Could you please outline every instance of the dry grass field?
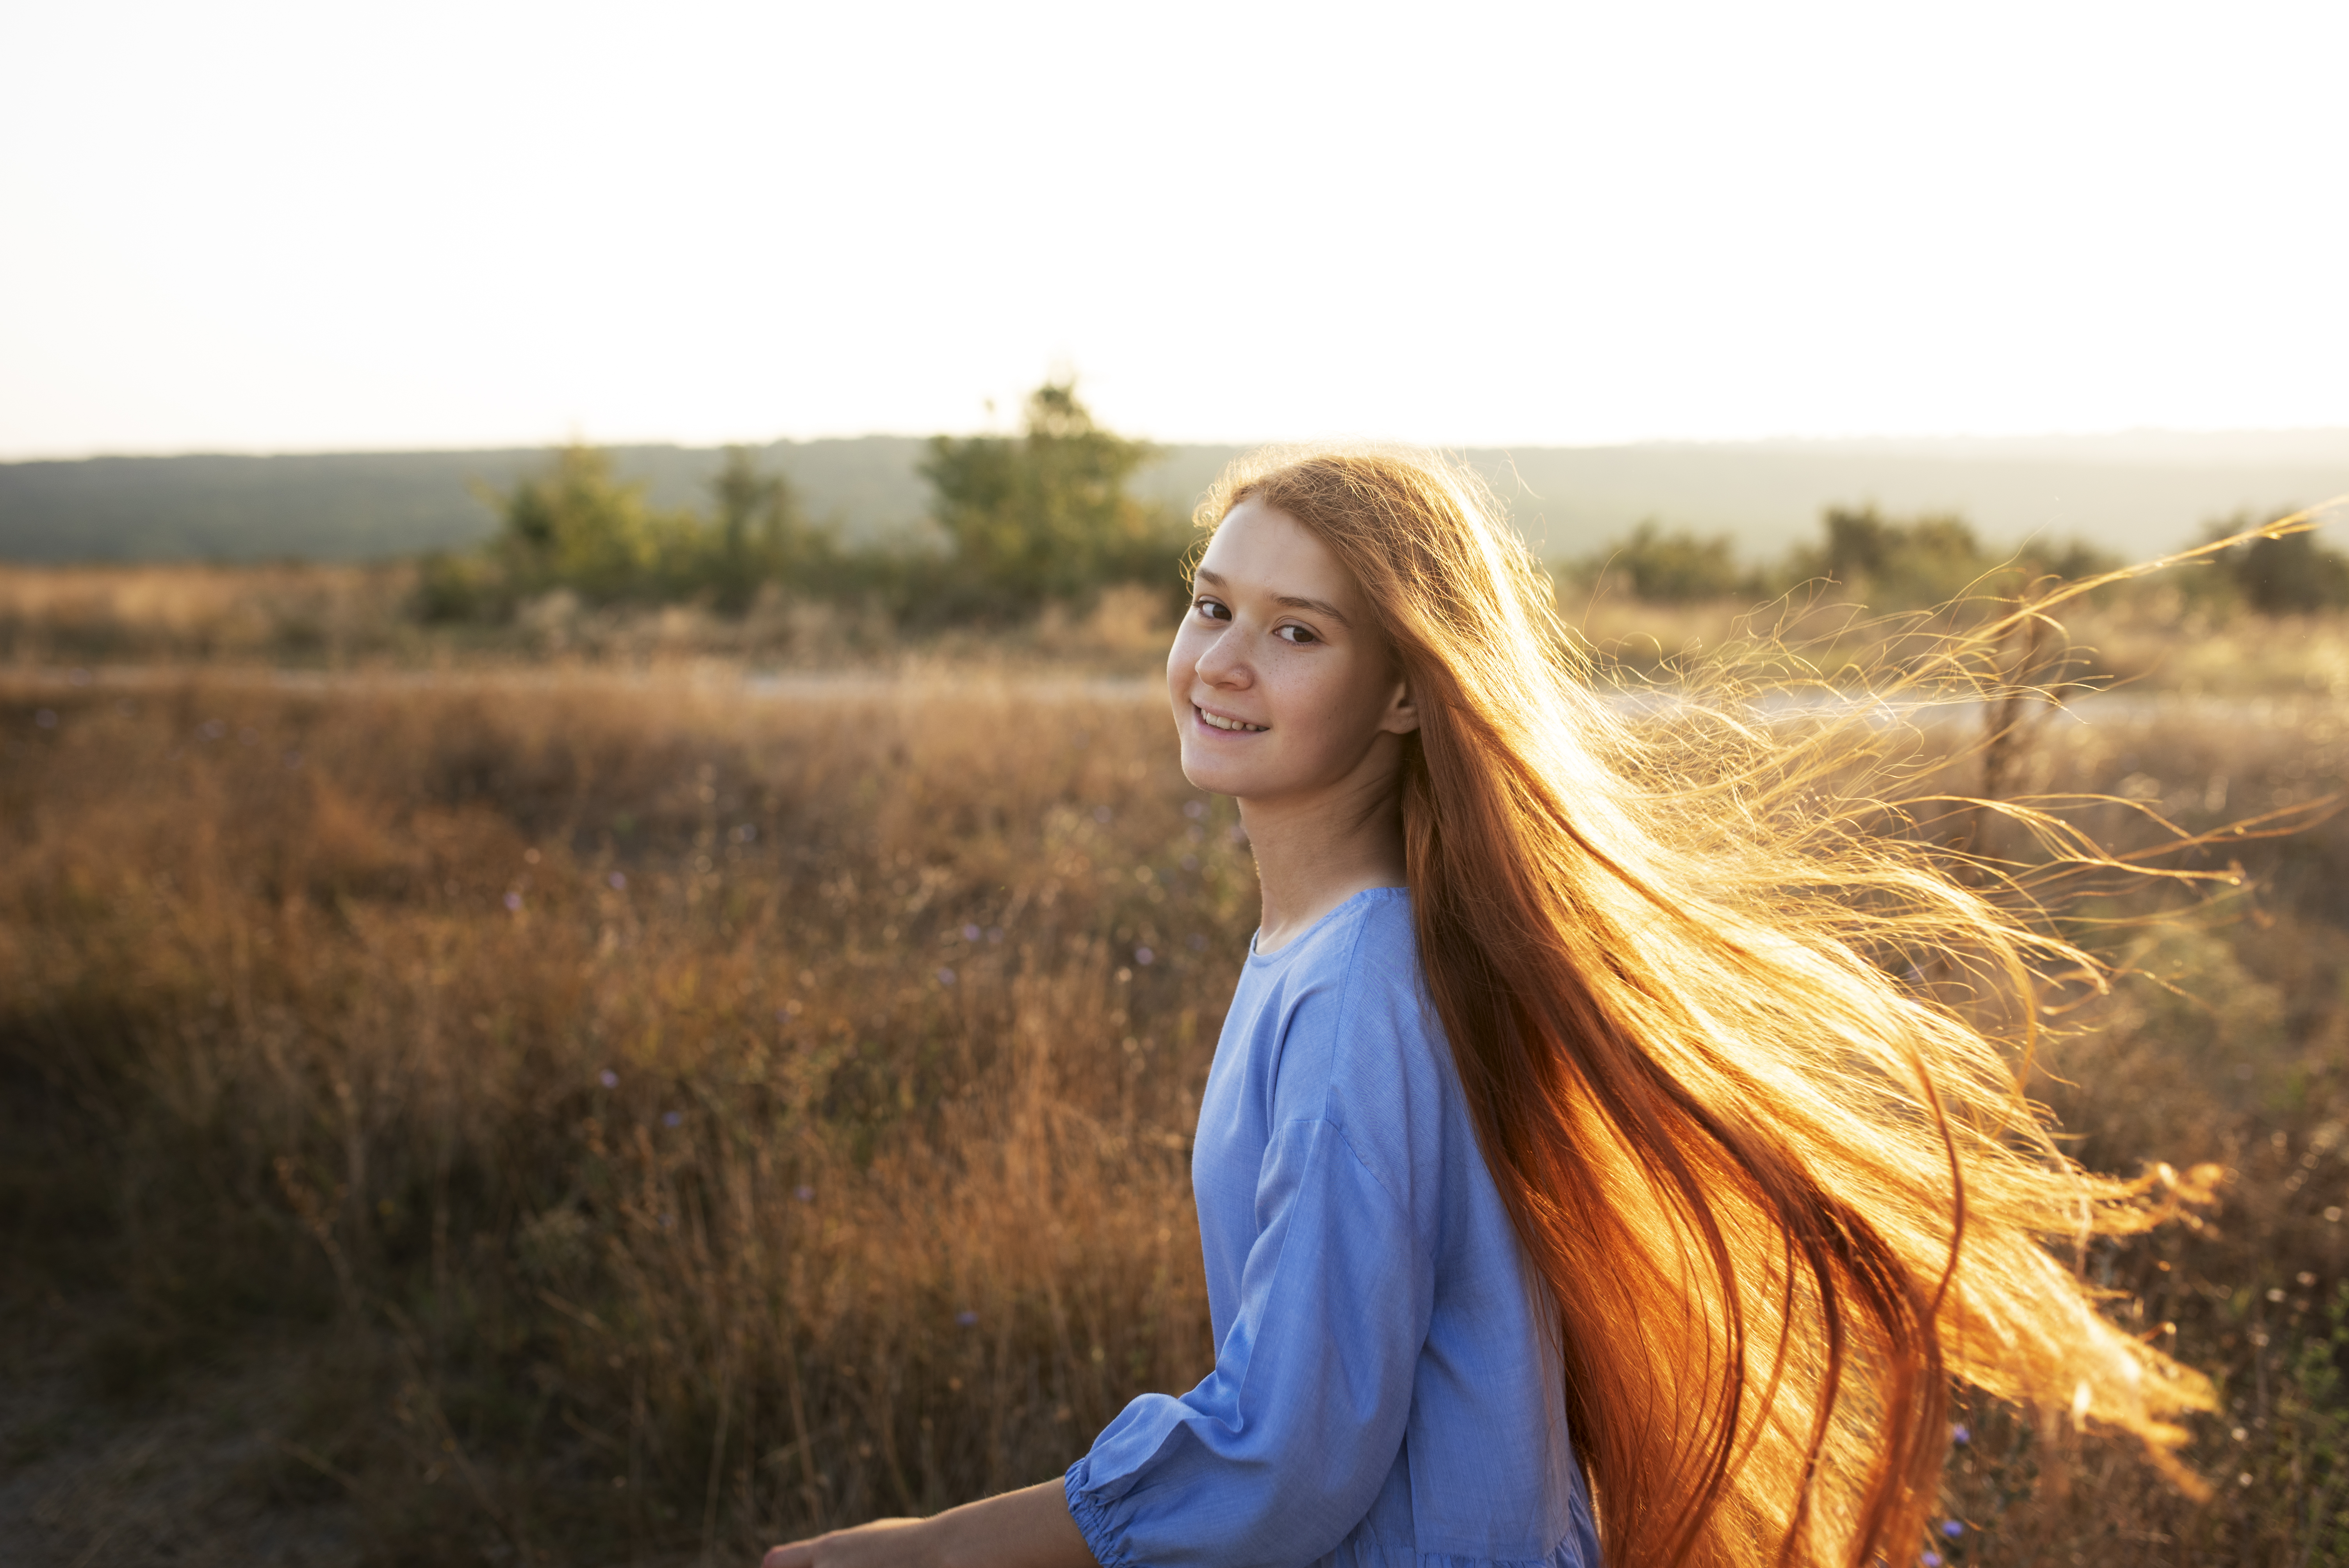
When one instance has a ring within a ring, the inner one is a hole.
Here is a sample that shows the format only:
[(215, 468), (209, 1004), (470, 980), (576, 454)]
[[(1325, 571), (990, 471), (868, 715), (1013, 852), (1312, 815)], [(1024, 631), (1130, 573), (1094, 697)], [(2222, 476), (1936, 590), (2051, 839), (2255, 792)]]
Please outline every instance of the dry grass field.
[[(588, 672), (283, 684), (202, 669), (76, 683), (54, 666), (0, 678), (0, 1555), (11, 1562), (722, 1563), (814, 1526), (936, 1506), (1057, 1473), (1133, 1391), (1188, 1386), (1212, 1357), (1185, 1171), (1193, 1109), (1255, 913), (1253, 869), (1229, 809), (1181, 779), (1159, 699), (1144, 686), (1018, 674), (752, 685)], [(2349, 1561), (2349, 833), (2339, 822), (2235, 849), (2251, 885), (2213, 904), (2168, 884), (2100, 894), (2064, 916), (2122, 975), (2109, 998), (2068, 1016), (2030, 1086), (2101, 1168), (2213, 1160), (2230, 1171), (2222, 1206), (2201, 1222), (2080, 1260), (2124, 1319), (2220, 1379), (2226, 1401), (2187, 1458), (2216, 1488), (2207, 1504), (2171, 1491), (2123, 1447), (2013, 1411), (1973, 1410), (1950, 1470), (1951, 1563), (2302, 1565)], [(2260, 700), (2152, 699), (2043, 728), (2014, 774), (2027, 790), (2114, 795), (2081, 819), (2117, 848), (2154, 842), (2141, 803), (2195, 829), (2324, 795), (2349, 766), (2343, 695), (2299, 678)]]
[(411, 563), (219, 566), (161, 563), (42, 567), (0, 562), (0, 661), (25, 667), (197, 662), (264, 667), (417, 669), (554, 661), (633, 668), (709, 657), (779, 668), (863, 666), (910, 657), (957, 662), (1078, 662), (1131, 672), (1150, 666), (1164, 654), (1166, 596), (1127, 585), (1112, 587), (1078, 615), (1051, 605), (1027, 626), (977, 634), (939, 632), (908, 640), (879, 606), (802, 600), (766, 591), (740, 615), (717, 614), (704, 603), (590, 607), (564, 590), (524, 600), (510, 624), (424, 626), (413, 615), (418, 571)]
[(413, 634), (402, 624), (401, 607), (414, 583), (409, 567), (296, 564), (220, 568), (174, 562), (54, 567), (0, 565), (0, 646), (16, 665), (182, 658), (336, 661), (388, 652)]
[[(47, 567), (0, 562), (0, 665), (26, 668), (201, 664), (329, 670), (407, 670), (563, 665), (638, 671), (708, 660), (765, 670), (1029, 665), (1148, 674), (1163, 657), (1168, 610), (1162, 596), (1128, 585), (1109, 590), (1079, 615), (1053, 606), (1023, 628), (906, 634), (875, 606), (802, 601), (768, 593), (736, 618), (698, 603), (590, 608), (562, 591), (524, 601), (509, 625), (423, 626), (410, 616), (417, 571), (409, 564), (230, 567), (150, 564)], [(2068, 606), (2064, 618), (2081, 662), (2075, 673), (2134, 689), (2230, 696), (2326, 694), (2349, 701), (2349, 614), (2278, 617), (2217, 611), (2186, 598), (2172, 575)], [(1817, 664), (1880, 664), (1887, 633), (1906, 623), (1857, 613), (1826, 593), (1803, 590), (1760, 610), (1741, 600), (1651, 604), (1610, 587), (1593, 593), (1567, 579), (1560, 582), (1561, 605), (1593, 644), (1626, 665), (1645, 671), (1766, 640), (1800, 647)]]

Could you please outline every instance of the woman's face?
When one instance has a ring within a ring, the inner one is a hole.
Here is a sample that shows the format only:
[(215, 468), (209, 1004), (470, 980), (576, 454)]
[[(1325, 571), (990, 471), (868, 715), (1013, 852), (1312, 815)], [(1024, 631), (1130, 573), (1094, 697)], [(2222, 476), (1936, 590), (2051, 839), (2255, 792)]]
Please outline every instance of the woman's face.
[(1233, 508), (1217, 528), (1195, 575), (1193, 601), (1169, 652), (1168, 682), (1185, 777), (1199, 789), (1268, 804), (1382, 782), (1400, 762), (1400, 737), (1417, 728), (1418, 717), (1356, 583), (1320, 540), (1287, 514), (1248, 498)]

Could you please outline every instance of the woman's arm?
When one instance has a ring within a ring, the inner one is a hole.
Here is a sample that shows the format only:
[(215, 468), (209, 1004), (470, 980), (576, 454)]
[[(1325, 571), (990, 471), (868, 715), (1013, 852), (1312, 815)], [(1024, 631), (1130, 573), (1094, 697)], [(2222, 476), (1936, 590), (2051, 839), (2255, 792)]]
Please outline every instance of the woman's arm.
[(1053, 1480), (958, 1507), (924, 1520), (885, 1520), (771, 1549), (763, 1568), (1098, 1568), (1095, 1560), (1070, 1514), (1062, 1481)]

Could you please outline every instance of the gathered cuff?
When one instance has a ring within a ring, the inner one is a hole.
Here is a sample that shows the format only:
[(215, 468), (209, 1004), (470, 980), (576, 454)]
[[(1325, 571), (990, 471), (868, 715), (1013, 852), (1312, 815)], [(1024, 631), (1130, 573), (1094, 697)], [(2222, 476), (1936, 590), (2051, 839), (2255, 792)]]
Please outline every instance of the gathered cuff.
[[(1547, 1555), (1537, 1558), (1494, 1558), (1473, 1555), (1420, 1552), (1408, 1542), (1381, 1539), (1366, 1529), (1357, 1529), (1315, 1568), (1604, 1568), (1599, 1544), (1587, 1508), (1577, 1499), (1572, 1529)], [(1089, 1491), (1090, 1453), (1071, 1463), (1064, 1476), (1064, 1491), (1071, 1518), (1101, 1568), (1147, 1568), (1122, 1549), (1122, 1532), (1104, 1505)]]
[(1105, 1510), (1086, 1490), (1091, 1457), (1090, 1452), (1074, 1461), (1064, 1475), (1064, 1491), (1071, 1516), (1101, 1568), (1144, 1568), (1118, 1547), (1118, 1531)]

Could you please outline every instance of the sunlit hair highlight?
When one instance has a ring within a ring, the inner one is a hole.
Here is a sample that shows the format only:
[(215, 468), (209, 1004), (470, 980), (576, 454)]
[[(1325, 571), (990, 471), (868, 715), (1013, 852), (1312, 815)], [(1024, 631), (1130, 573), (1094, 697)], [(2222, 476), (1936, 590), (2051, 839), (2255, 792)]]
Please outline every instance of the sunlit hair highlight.
[[(2147, 1227), (2177, 1195), (2174, 1176), (2131, 1183), (2085, 1173), (2061, 1153), (2022, 1092), (2009, 1050), (2028, 1048), (2035, 975), (2089, 963), (1952, 872), (1930, 845), (1868, 830), (1831, 721), (1787, 730), (1694, 698), (1643, 718), (1603, 699), (1537, 564), (1472, 473), (1426, 453), (1372, 448), (1269, 451), (1233, 465), (1199, 509), (1207, 530), (1247, 498), (1291, 516), (1330, 547), (1360, 584), (1416, 699), (1421, 728), (1405, 746), (1400, 803), (1421, 957), (1484, 1150), (1528, 1256), (1555, 1298), (1569, 1422), (1615, 1568), (1914, 1561), (1944, 1464), (1952, 1381), (2137, 1434), (2176, 1477), (2177, 1413), (2209, 1406), (2208, 1384), (2111, 1325), (2050, 1245)], [(1961, 1006), (1920, 981), (1924, 972), (1961, 976), (1976, 1000)]]

